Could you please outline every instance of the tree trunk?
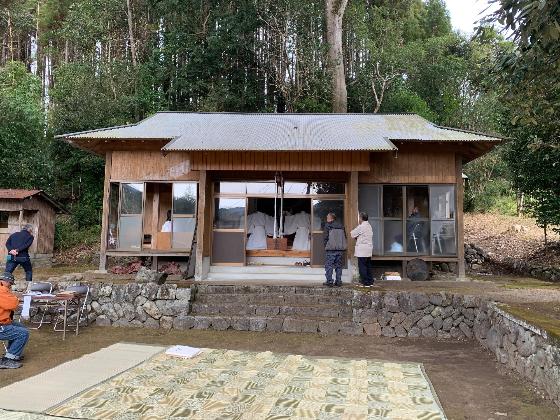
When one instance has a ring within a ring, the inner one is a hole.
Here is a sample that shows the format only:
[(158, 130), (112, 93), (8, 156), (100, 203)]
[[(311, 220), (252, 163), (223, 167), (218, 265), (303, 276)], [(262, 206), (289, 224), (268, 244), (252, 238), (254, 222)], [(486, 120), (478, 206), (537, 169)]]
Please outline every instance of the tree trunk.
[(517, 216), (519, 217), (523, 215), (524, 211), (524, 192), (518, 191), (517, 194)]
[(342, 26), (344, 13), (347, 5), (348, 0), (325, 0), (326, 33), (328, 48), (328, 64), (331, 75), (332, 97), (332, 111), (335, 113), (347, 113), (347, 93), (343, 58), (342, 43)]
[(133, 66), (134, 67), (136, 67), (136, 50), (133, 29), (133, 17), (132, 13), (131, 0), (127, 0), (127, 7), (128, 23), (129, 39), (130, 43), (131, 59)]

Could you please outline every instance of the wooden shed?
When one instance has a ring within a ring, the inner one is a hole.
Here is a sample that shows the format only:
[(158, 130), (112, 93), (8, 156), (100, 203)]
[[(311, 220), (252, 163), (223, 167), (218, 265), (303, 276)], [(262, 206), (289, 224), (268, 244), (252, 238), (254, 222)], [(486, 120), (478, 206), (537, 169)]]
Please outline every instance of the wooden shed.
[(57, 213), (65, 212), (64, 207), (58, 203), (43, 191), (39, 190), (11, 189), (0, 189), (0, 257), (4, 263), (7, 253), (5, 243), (9, 235), (20, 230), (27, 223), (33, 224), (35, 241), (30, 249), (30, 255), (34, 263), (49, 264), (53, 256), (55, 223), (55, 217)]
[[(418, 257), (429, 262), (454, 263), (458, 277), (464, 276), (463, 239), (463, 164), (484, 154), (502, 140), (494, 136), (437, 126), (415, 114), (316, 114), (204, 113), (161, 112), (136, 124), (59, 136), (76, 146), (106, 158), (100, 269), (105, 269), (107, 256), (151, 256), (155, 258), (184, 257), (195, 263), (197, 279), (311, 279), (310, 272), (320, 280), (324, 256), (322, 237), (325, 214), (333, 211), (349, 231), (356, 225), (359, 211), (368, 211), (374, 234), (374, 267), (396, 266), (404, 275), (407, 262)], [(350, 245), (346, 268), (353, 268), (353, 249)], [(352, 270), (346, 270), (345, 279), (349, 280)]]

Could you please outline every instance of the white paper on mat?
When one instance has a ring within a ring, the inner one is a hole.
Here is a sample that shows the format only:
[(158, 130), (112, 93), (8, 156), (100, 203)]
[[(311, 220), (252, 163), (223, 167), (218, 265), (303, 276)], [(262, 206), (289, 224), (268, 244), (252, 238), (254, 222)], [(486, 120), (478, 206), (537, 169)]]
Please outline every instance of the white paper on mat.
[(186, 358), (192, 358), (199, 354), (202, 350), (199, 348), (190, 347), (188, 346), (178, 345), (171, 347), (166, 350), (165, 354), (170, 356)]
[(30, 316), (30, 309), (32, 297), (33, 296), (27, 295), (24, 296), (22, 311), (21, 314), (22, 319), (28, 320)]

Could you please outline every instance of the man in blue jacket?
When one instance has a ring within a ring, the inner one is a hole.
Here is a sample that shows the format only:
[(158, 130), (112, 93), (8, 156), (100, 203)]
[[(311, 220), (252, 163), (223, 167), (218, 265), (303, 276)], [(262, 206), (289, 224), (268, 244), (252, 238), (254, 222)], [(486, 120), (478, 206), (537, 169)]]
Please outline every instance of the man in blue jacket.
[(21, 231), (11, 234), (6, 242), (6, 247), (8, 251), (8, 254), (5, 271), (11, 274), (20, 264), (23, 268), (26, 275), (26, 281), (31, 282), (32, 280), (32, 267), (28, 250), (32, 244), (34, 239), (33, 234), (33, 225), (29, 224), (26, 224)]

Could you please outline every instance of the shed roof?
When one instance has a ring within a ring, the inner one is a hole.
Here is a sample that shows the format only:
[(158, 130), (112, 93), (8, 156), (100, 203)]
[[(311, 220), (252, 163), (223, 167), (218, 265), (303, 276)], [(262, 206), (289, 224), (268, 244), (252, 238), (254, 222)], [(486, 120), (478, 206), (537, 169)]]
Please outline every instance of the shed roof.
[(59, 203), (42, 190), (15, 189), (0, 189), (0, 200), (23, 200), (37, 195), (43, 199), (51, 205), (56, 211), (64, 213), (68, 212), (63, 205)]
[(160, 112), (136, 124), (62, 135), (69, 140), (171, 140), (163, 147), (164, 151), (320, 151), (328, 150), (349, 151), (387, 151), (396, 150), (393, 140), (468, 142), (497, 142), (502, 140), (494, 136), (437, 126), (416, 114), (321, 114), (259, 113), (210, 113)]

